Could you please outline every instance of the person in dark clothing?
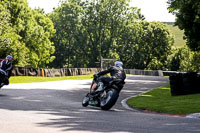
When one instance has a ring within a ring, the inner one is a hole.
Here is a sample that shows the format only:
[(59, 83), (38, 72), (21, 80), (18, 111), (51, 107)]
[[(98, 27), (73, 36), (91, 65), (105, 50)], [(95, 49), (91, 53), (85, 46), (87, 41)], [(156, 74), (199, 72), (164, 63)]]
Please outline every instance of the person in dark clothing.
[(1, 82), (0, 87), (2, 87), (4, 85), (8, 85), (9, 83), (9, 79), (12, 73), (13, 66), (12, 65), (13, 57), (9, 55), (7, 56), (6, 57), (6, 58), (0, 62), (0, 68), (1, 78), (0, 76), (1, 81), (0, 84)]
[[(115, 65), (106, 70), (100, 72), (94, 75), (101, 78), (99, 78), (98, 83), (98, 90), (97, 88), (96, 92), (101, 91), (103, 91), (104, 87), (104, 84), (108, 84), (111, 81), (117, 79), (121, 79), (123, 82), (126, 78), (126, 75), (124, 71), (122, 65), (123, 67), (123, 63), (121, 61), (117, 61), (113, 64)], [(110, 73), (110, 76), (108, 77), (104, 77), (101, 75), (109, 74), (107, 73)], [(103, 77), (99, 77), (101, 76)]]

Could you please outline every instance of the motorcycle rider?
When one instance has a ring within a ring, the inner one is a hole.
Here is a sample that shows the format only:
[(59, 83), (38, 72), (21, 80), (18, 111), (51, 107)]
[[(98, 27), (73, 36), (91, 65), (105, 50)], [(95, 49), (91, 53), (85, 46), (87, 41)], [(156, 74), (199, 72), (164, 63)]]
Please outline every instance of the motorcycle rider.
[(0, 62), (0, 72), (3, 73), (4, 77), (1, 77), (2, 83), (1, 81), (0, 87), (2, 87), (4, 85), (8, 85), (9, 83), (9, 79), (11, 75), (13, 67), (12, 63), (13, 61), (13, 57), (9, 55), (7, 56), (6, 57), (6, 58)]
[[(107, 70), (105, 70), (93, 75), (97, 77), (100, 77), (98, 81), (98, 89), (95, 92), (103, 91), (104, 90), (104, 84), (108, 84), (111, 81), (116, 79), (121, 79), (123, 81), (126, 79), (126, 75), (124, 71), (122, 66), (123, 66), (123, 63), (121, 61), (117, 61), (114, 63), (114, 66), (111, 66), (110, 68), (107, 69)], [(109, 77), (104, 77), (104, 76), (102, 76), (103, 75), (107, 74), (107, 73), (110, 73), (110, 76)], [(101, 75), (102, 77), (100, 77)]]

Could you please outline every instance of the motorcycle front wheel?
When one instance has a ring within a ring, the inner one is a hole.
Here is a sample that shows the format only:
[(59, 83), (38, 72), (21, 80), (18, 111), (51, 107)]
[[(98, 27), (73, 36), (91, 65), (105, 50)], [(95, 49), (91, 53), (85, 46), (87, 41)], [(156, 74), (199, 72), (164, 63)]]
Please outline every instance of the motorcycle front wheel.
[(83, 108), (84, 107), (87, 107), (89, 103), (89, 99), (88, 94), (83, 98), (82, 103)]
[(104, 94), (101, 98), (100, 102), (100, 106), (102, 110), (108, 110), (113, 107), (113, 106), (116, 102), (119, 96), (119, 92), (118, 91), (114, 89), (111, 89), (107, 91), (106, 94)]

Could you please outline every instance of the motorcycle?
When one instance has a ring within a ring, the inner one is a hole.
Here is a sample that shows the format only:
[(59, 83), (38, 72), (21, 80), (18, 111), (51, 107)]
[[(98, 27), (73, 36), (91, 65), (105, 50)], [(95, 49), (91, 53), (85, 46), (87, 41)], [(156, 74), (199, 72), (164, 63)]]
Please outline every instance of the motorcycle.
[(119, 96), (119, 94), (125, 83), (123, 80), (119, 79), (115, 79), (111, 81), (107, 84), (104, 84), (104, 88), (103, 91), (96, 92), (95, 90), (97, 90), (98, 86), (98, 79), (101, 78), (94, 75), (93, 78), (92, 84), (91, 85), (90, 90), (83, 99), (82, 101), (82, 105), (83, 107), (87, 107), (88, 105), (92, 106), (99, 107), (103, 110), (107, 110), (111, 109), (116, 102)]
[(4, 72), (1, 68), (0, 71), (0, 90), (4, 85), (3, 81), (5, 80), (6, 76), (5, 70)]

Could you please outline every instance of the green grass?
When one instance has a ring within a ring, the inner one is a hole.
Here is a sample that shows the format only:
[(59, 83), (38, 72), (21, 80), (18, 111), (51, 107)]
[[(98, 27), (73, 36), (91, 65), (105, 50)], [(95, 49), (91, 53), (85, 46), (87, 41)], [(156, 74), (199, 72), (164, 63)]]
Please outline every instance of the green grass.
[(170, 89), (169, 85), (162, 87), (143, 94), (136, 97), (132, 98), (127, 101), (127, 104), (132, 107), (144, 110), (148, 110), (149, 111), (163, 113), (174, 114), (178, 114), (180, 115), (200, 112), (200, 94), (187, 95), (177, 96), (171, 96)]
[(173, 33), (175, 37), (175, 41), (174, 46), (178, 48), (183, 47), (185, 44), (186, 46), (186, 42), (183, 38), (184, 34), (184, 31), (179, 29), (178, 26), (168, 25), (167, 24), (168, 29)]
[(77, 75), (79, 76), (74, 76), (58, 77), (41, 77), (25, 76), (12, 76), (9, 80), (11, 84), (14, 83), (25, 83), (40, 82), (54, 81), (65, 80), (79, 80), (92, 79), (92, 76), (94, 75)]

